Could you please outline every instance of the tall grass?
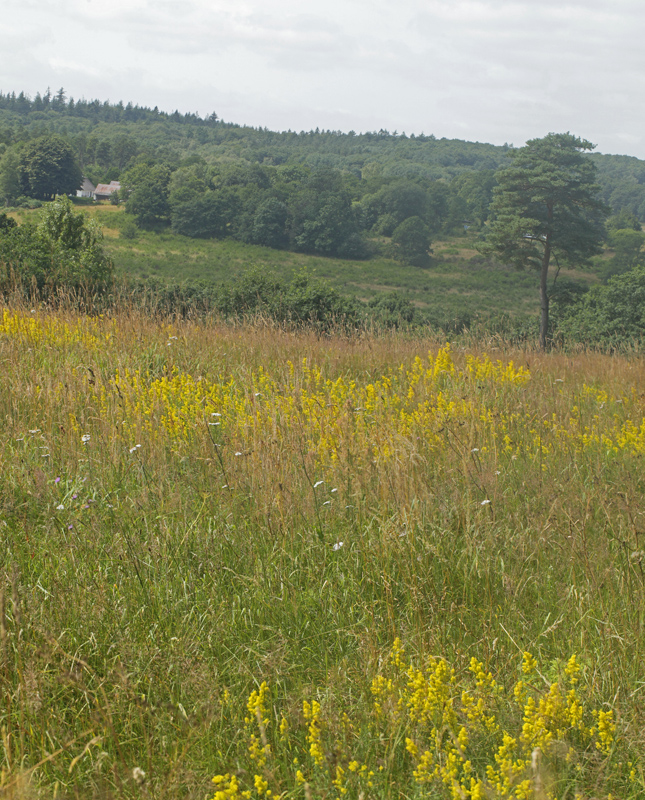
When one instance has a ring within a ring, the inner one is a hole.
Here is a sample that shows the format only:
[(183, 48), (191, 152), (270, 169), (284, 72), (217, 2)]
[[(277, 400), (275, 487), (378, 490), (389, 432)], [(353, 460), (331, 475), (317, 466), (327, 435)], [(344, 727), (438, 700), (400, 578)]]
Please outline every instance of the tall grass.
[(644, 364), (640, 356), (543, 354), (498, 343), (496, 352), (404, 335), (319, 336), (262, 325), (156, 321), (127, 310), (108, 318), (12, 307), (0, 316), (2, 483), (0, 487), (0, 730), (4, 744), (0, 787), (7, 796), (62, 797), (324, 797), (641, 797), (642, 764), (645, 549), (643, 543)]

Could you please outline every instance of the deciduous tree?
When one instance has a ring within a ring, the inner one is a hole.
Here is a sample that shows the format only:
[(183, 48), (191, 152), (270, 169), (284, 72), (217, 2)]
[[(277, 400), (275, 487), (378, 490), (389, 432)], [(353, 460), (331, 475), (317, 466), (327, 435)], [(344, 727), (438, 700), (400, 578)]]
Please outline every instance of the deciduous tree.
[(429, 229), (420, 217), (415, 216), (405, 219), (394, 231), (392, 237), (392, 243), (394, 250), (394, 255), (397, 260), (415, 266), (423, 267), (429, 265), (429, 252), (431, 241)]
[(140, 163), (126, 172), (122, 178), (122, 193), (126, 200), (126, 211), (134, 216), (138, 226), (142, 228), (155, 228), (167, 226), (170, 222), (169, 187), (171, 172), (169, 168), (162, 164), (156, 164)]
[(100, 226), (94, 220), (88, 220), (82, 212), (76, 212), (69, 198), (62, 196), (42, 208), (37, 226), (27, 223), (17, 227), (11, 218), (0, 219), (0, 286), (17, 282), (30, 289), (35, 284), (40, 289), (54, 290), (60, 287), (80, 288), (90, 286), (95, 289), (109, 284), (113, 276), (113, 264), (103, 249), (103, 238)]
[(23, 193), (31, 197), (42, 200), (51, 199), (57, 195), (75, 194), (82, 182), (82, 174), (71, 146), (58, 135), (47, 135), (34, 140), (25, 146), (21, 152), (19, 167), (21, 184)]

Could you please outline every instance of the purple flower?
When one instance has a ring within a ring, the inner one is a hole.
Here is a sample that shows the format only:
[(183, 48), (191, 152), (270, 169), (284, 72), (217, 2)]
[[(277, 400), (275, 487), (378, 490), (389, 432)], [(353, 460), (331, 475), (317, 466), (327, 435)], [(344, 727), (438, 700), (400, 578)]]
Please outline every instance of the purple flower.
[(54, 481), (55, 484), (58, 484), (59, 483), (61, 479), (60, 477), (56, 477)]

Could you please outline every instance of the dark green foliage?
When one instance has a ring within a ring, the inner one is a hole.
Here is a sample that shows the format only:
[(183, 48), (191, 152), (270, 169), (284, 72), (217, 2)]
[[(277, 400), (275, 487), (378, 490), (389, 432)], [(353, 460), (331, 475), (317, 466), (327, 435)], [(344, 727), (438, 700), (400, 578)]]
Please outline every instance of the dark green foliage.
[(468, 223), (469, 211), (468, 204), (464, 197), (457, 194), (450, 199), (447, 216), (443, 228), (444, 233), (451, 235), (461, 233)]
[(54, 135), (47, 135), (34, 140), (25, 146), (20, 153), (19, 170), (22, 191), (25, 195), (42, 200), (47, 200), (59, 194), (75, 194), (82, 181), (81, 171), (72, 148), (62, 137)]
[(259, 314), (265, 315), (281, 323), (299, 326), (303, 325), (312, 326), (319, 330), (354, 327), (360, 323), (362, 316), (359, 305), (353, 300), (343, 297), (325, 281), (311, 276), (305, 271), (298, 274), (289, 282), (283, 282), (273, 275), (256, 269), (247, 273), (235, 283), (223, 286), (216, 301), (217, 308), (223, 315), (236, 317)]
[(602, 275), (605, 281), (610, 277), (624, 273), (644, 263), (645, 255), (642, 251), (642, 247), (645, 242), (645, 233), (640, 230), (627, 229), (610, 229), (608, 238), (610, 246), (614, 251), (614, 257), (603, 265)]
[(160, 164), (141, 163), (126, 172), (122, 178), (122, 193), (126, 200), (126, 211), (134, 216), (137, 224), (142, 228), (151, 229), (167, 226), (170, 222), (169, 185), (171, 172), (167, 166)]
[(589, 290), (589, 287), (579, 282), (565, 278), (560, 278), (552, 286), (549, 291), (550, 307), (553, 328), (558, 328), (559, 322), (571, 313), (575, 308), (583, 299)]
[(459, 198), (465, 201), (465, 209), (460, 212), (463, 217), (463, 221), (467, 221), (469, 225), (479, 227), (488, 220), (489, 208), (492, 201), (494, 188), (496, 184), (495, 171), (485, 169), (474, 172), (463, 173), (455, 178), (451, 186)]
[(591, 159), (584, 157), (583, 152), (594, 148), (590, 142), (567, 133), (549, 135), (541, 139), (530, 140), (527, 145), (513, 153), (513, 166), (498, 172), (491, 217), (483, 250), (497, 256), (502, 262), (521, 268), (533, 268), (540, 271), (541, 323), (540, 328), (540, 345), (546, 347), (549, 304), (547, 280), (551, 259), (562, 265), (581, 266), (588, 263), (591, 256), (599, 252), (604, 233), (603, 219), (607, 209), (597, 198), (599, 188), (595, 181), (595, 166)]
[(624, 208), (616, 214), (610, 216), (606, 222), (606, 227), (608, 231), (629, 229), (640, 232), (642, 230), (642, 226), (638, 218), (629, 210)]
[(20, 174), (20, 158), (17, 148), (8, 148), (0, 161), (0, 199), (9, 204), (15, 203), (23, 192)]
[(361, 258), (366, 254), (359, 233), (359, 217), (352, 206), (350, 194), (342, 189), (342, 176), (334, 171), (322, 170), (312, 173), (302, 188), (294, 192), (289, 199), (290, 221), (290, 240), (295, 249), (304, 252), (331, 256)]
[(222, 238), (229, 235), (231, 226), (235, 218), (238, 204), (235, 192), (230, 190), (209, 191), (195, 197), (191, 200), (177, 205), (172, 212), (172, 228), (174, 232), (193, 238)]
[(564, 338), (582, 342), (588, 345), (618, 346), (629, 341), (643, 341), (645, 337), (645, 266), (641, 265), (621, 275), (611, 278), (605, 286), (594, 286), (576, 303), (564, 310), (557, 326), (557, 333)]
[(398, 328), (411, 325), (415, 322), (416, 314), (415, 309), (411, 301), (403, 296), (402, 293), (392, 292), (370, 300), (368, 305), (373, 319), (376, 324), (389, 328)]
[(364, 200), (364, 206), (367, 224), (371, 222), (378, 233), (385, 236), (391, 236), (395, 228), (408, 218), (413, 216), (424, 218), (427, 213), (427, 196), (425, 190), (417, 184), (407, 181), (401, 181), (383, 187), (377, 194), (369, 196)]
[(289, 215), (289, 211), (286, 205), (276, 198), (269, 198), (260, 204), (256, 209), (248, 239), (252, 243), (278, 249), (287, 248), (288, 240), (287, 226)]
[(138, 229), (135, 222), (132, 218), (128, 217), (125, 222), (121, 225), (120, 230), (120, 236), (127, 240), (133, 240), (137, 238), (138, 234)]
[(0, 267), (2, 271), (1, 283), (5, 289), (11, 287), (36, 288), (50, 292), (62, 287), (75, 289), (86, 287), (100, 288), (109, 285), (113, 276), (113, 265), (103, 248), (103, 237), (100, 227), (81, 212), (75, 212), (70, 199), (64, 196), (57, 198), (43, 208), (37, 225), (7, 226), (0, 227)]
[(172, 174), (169, 186), (169, 203), (172, 209), (184, 203), (189, 202), (197, 196), (206, 192), (209, 188), (209, 180), (203, 165), (189, 165), (175, 170)]
[(29, 291), (34, 285), (39, 289), (43, 288), (52, 269), (52, 258), (42, 238), (37, 235), (37, 231), (34, 225), (25, 224), (20, 226), (16, 226), (0, 231), (0, 291), (4, 293), (10, 290), (21, 289)]
[(399, 261), (413, 266), (424, 267), (430, 263), (429, 249), (431, 244), (430, 233), (427, 226), (418, 216), (406, 218), (395, 230), (392, 236), (392, 242), (394, 257)]
[(592, 161), (581, 156), (580, 150), (587, 150), (593, 147), (590, 143), (567, 134), (550, 134), (542, 140), (531, 140), (524, 148), (514, 152), (514, 165), (496, 174), (498, 183), (492, 208), (492, 221), (487, 232), (486, 240), (489, 247), (502, 261), (522, 268), (527, 266), (540, 269), (544, 263), (545, 249), (549, 247), (549, 255), (558, 253), (561, 263), (579, 263), (598, 252), (602, 237), (602, 205), (596, 199), (598, 187), (595, 181), (595, 172)]
[(12, 218), (8, 217), (6, 213), (2, 212), (4, 213), (0, 213), (0, 234), (4, 233), (16, 227), (17, 227), (17, 223)]
[(642, 221), (645, 220), (645, 162), (631, 156), (605, 155), (594, 155), (590, 157), (597, 166), (601, 198), (616, 214), (623, 210), (628, 211)]

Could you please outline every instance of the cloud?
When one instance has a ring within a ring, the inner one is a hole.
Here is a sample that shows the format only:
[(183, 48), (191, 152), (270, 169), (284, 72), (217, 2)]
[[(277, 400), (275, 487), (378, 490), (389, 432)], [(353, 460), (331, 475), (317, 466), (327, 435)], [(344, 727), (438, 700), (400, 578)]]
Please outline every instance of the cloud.
[(637, 102), (645, 89), (641, 37), (645, 19), (643, 0), (543, 0), (538, 4), (524, 0), (401, 0), (395, 5), (389, 0), (311, 0), (305, 5), (301, 0), (181, 0), (5, 0), (1, 36), (0, 89), (33, 92), (62, 84), (71, 95), (129, 100), (162, 108), (217, 113), (230, 120), (277, 128), (394, 129), (517, 144), (552, 130), (570, 130), (600, 143), (601, 149), (633, 152), (645, 157), (645, 115)]

